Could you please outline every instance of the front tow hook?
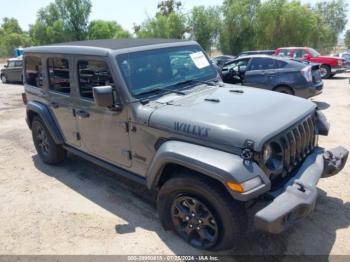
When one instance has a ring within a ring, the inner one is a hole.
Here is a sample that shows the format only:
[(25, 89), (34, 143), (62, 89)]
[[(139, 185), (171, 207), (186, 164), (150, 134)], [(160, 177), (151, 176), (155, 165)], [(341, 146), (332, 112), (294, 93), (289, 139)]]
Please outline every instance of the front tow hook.
[(349, 151), (343, 147), (339, 146), (335, 148), (330, 150), (325, 151), (323, 155), (324, 163), (324, 170), (322, 176), (323, 178), (328, 177), (335, 175), (342, 170), (346, 163), (349, 153)]

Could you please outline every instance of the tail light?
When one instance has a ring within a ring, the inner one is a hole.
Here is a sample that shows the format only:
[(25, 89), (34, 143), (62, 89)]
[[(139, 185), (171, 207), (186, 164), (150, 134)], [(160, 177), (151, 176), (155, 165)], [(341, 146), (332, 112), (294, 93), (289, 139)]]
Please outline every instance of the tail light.
[(301, 73), (306, 80), (308, 82), (312, 82), (312, 67), (310, 66), (308, 66), (304, 68), (301, 71)]
[(26, 93), (22, 93), (21, 96), (22, 94), (22, 100), (24, 104), (25, 105), (26, 105), (28, 101), (27, 102), (27, 98)]

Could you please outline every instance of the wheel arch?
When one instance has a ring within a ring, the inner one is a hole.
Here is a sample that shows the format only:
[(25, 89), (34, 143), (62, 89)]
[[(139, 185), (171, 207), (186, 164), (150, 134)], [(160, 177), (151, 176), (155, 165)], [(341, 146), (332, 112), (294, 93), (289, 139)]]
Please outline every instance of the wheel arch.
[(62, 134), (57, 124), (46, 105), (43, 104), (39, 102), (31, 101), (27, 103), (26, 112), (26, 120), (29, 127), (30, 129), (32, 126), (32, 122), (35, 116), (40, 117), (49, 131), (52, 137), (56, 144), (62, 144), (64, 143), (64, 139)]
[(295, 94), (294, 89), (289, 85), (287, 84), (281, 83), (277, 85), (271, 90), (275, 91), (279, 88), (284, 87), (284, 88), (288, 88), (294, 96)]
[(178, 174), (185, 173), (194, 176), (204, 177), (226, 190), (233, 198), (242, 201), (247, 201), (250, 196), (248, 198), (237, 192), (230, 190), (226, 184), (228, 181), (236, 183), (241, 183), (256, 176), (260, 176), (267, 186), (263, 189), (268, 191), (270, 184), (263, 171), (253, 162), (246, 166), (240, 156), (210, 148), (202, 146), (179, 141), (167, 141), (162, 144), (153, 158), (146, 175), (146, 179), (147, 187), (153, 192), (157, 192), (162, 185), (167, 181)]

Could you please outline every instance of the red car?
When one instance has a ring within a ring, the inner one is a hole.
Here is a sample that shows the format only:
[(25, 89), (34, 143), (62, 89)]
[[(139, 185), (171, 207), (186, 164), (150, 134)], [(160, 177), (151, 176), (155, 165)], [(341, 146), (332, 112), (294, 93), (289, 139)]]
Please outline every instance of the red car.
[(300, 60), (305, 60), (314, 63), (320, 64), (320, 72), (322, 78), (329, 78), (334, 76), (335, 74), (343, 72), (346, 70), (345, 65), (345, 60), (341, 58), (337, 57), (325, 56), (321, 56), (315, 49), (307, 47), (287, 47), (285, 48), (277, 48), (275, 51), (275, 55), (280, 56), (288, 56)]

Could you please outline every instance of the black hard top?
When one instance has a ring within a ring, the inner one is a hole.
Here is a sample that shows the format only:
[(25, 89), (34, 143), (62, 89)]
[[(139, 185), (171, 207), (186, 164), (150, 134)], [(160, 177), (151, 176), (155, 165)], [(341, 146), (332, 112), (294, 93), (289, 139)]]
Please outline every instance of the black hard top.
[(126, 48), (136, 47), (143, 46), (158, 44), (173, 43), (179, 42), (183, 42), (186, 40), (170, 39), (133, 39), (129, 38), (131, 39), (113, 39), (93, 40), (79, 41), (54, 44), (50, 45), (51, 46), (75, 46), (94, 47), (110, 49), (115, 50)]

